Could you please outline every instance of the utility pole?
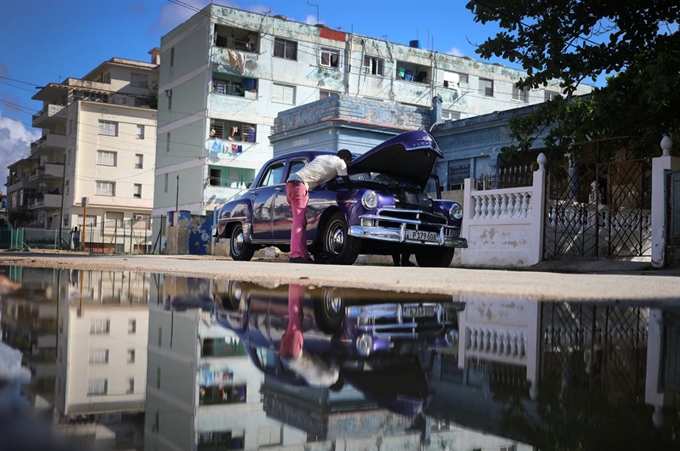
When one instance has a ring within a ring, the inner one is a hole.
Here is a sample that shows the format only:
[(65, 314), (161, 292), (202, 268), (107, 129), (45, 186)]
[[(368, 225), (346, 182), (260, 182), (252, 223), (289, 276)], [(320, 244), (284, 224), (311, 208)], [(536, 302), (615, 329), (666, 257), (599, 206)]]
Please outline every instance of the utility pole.
[[(59, 220), (59, 249), (62, 249), (62, 240), (63, 242), (62, 233), (62, 229), (64, 210), (64, 205), (65, 185), (66, 179), (65, 181), (66, 167), (66, 152), (64, 155), (64, 165), (62, 177), (61, 201)], [(70, 248), (70, 239), (69, 241), (69, 250)]]

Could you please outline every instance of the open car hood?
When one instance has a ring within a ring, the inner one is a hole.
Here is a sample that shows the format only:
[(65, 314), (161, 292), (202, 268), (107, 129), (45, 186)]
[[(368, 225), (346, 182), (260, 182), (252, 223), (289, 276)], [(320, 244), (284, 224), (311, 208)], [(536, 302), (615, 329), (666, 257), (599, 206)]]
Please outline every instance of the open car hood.
[(421, 186), (425, 187), (437, 158), (444, 157), (434, 139), (427, 131), (417, 130), (403, 133), (384, 142), (353, 160), (348, 169), (349, 174), (368, 172), (377, 172), (404, 178)]

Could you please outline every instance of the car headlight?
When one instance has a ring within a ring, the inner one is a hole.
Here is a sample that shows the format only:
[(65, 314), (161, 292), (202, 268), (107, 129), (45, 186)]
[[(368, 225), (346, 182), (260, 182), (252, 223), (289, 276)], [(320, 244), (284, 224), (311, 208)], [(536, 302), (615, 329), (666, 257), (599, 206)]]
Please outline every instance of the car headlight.
[(457, 220), (462, 218), (463, 216), (463, 211), (460, 205), (458, 204), (454, 204), (449, 211), (449, 216)]
[(377, 207), (378, 203), (378, 198), (375, 192), (371, 190), (364, 192), (361, 198), (361, 202), (364, 208), (371, 210)]
[(358, 352), (362, 355), (366, 356), (370, 354), (373, 344), (373, 340), (371, 336), (366, 334), (363, 334), (357, 338), (356, 343), (356, 347)]

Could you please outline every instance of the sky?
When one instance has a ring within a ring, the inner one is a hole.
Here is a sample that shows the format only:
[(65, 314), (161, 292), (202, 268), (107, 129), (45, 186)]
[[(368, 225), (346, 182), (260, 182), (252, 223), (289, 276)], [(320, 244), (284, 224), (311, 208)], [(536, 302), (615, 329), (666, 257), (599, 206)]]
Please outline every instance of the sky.
[[(115, 57), (150, 62), (149, 50), (160, 45), (160, 38), (197, 12), (196, 8), (205, 7), (211, 0), (25, 0), (0, 0), (0, 190), (4, 192), (8, 165), (29, 155), (31, 142), (39, 138), (42, 130), (31, 128), (32, 115), (42, 109), (42, 103), (31, 99), (39, 87), (51, 82), (60, 82), (69, 77), (81, 78), (101, 63)], [(423, 2), (400, 0), (263, 0), (255, 2), (243, 0), (216, 0), (212, 3), (264, 14), (283, 15), (290, 20), (311, 24), (322, 23), (331, 28), (386, 40), (407, 46), (411, 40), (419, 40), (421, 47), (449, 54), (477, 58), (475, 47), (497, 32), (495, 26), (475, 23), (471, 12), (465, 8), (466, 0), (429, 0)], [(490, 60), (516, 68), (520, 67), (501, 60)]]

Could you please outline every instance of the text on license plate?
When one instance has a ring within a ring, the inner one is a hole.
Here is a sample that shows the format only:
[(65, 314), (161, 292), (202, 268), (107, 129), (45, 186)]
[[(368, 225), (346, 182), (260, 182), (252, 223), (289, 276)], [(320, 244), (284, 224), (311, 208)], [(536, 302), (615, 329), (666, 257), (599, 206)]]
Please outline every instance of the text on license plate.
[(406, 230), (407, 234), (407, 239), (412, 240), (425, 241), (429, 241), (434, 242), (438, 241), (438, 235), (436, 232), (426, 231), (410, 230)]
[(435, 306), (405, 306), (403, 309), (403, 317), (426, 317), (435, 315)]

